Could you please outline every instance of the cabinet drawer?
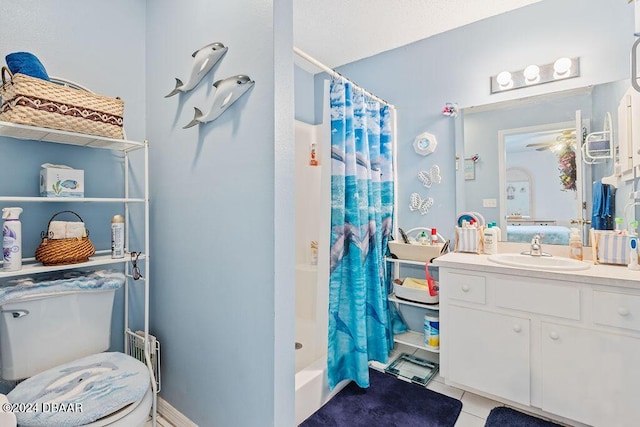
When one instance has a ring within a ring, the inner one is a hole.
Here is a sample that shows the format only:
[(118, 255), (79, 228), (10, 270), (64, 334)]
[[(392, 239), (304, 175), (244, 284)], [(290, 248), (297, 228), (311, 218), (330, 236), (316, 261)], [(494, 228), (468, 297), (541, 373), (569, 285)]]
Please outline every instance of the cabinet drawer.
[(506, 308), (576, 320), (580, 320), (580, 292), (578, 288), (557, 285), (545, 280), (521, 280), (496, 278), (495, 283), (495, 296), (496, 306)]
[(604, 325), (625, 328), (640, 331), (640, 296), (634, 295), (594, 290), (593, 295), (593, 303), (594, 323)]
[(447, 284), (449, 297), (452, 299), (476, 303), (485, 304), (485, 299), (486, 277), (481, 276), (453, 273), (449, 273)]

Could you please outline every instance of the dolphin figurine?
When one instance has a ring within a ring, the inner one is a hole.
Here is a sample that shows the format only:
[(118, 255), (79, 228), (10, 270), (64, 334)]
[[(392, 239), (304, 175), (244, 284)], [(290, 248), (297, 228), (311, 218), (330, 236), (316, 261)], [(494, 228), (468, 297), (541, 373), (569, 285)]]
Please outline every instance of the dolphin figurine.
[(172, 91), (164, 97), (166, 98), (170, 97), (180, 92), (186, 92), (194, 88), (201, 80), (225, 54), (228, 49), (222, 43), (216, 42), (205, 46), (191, 54), (194, 59), (190, 77), (185, 85), (180, 79), (176, 78), (176, 85), (173, 91)]
[(216, 81), (213, 85), (216, 89), (213, 98), (213, 104), (208, 113), (203, 114), (201, 110), (194, 107), (195, 111), (195, 115), (193, 120), (182, 128), (185, 129), (196, 125), (196, 124), (209, 122), (214, 120), (218, 117), (231, 105), (255, 84), (248, 75), (235, 75), (222, 80)]

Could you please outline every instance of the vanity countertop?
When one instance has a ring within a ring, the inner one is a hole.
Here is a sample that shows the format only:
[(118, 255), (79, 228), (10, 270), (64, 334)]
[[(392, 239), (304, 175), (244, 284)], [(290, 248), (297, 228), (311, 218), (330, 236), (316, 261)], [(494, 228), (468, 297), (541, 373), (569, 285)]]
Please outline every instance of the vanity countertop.
[(607, 265), (601, 264), (595, 265), (590, 261), (582, 261), (593, 265), (588, 269), (577, 271), (554, 271), (510, 266), (494, 263), (488, 259), (488, 255), (465, 253), (457, 253), (451, 252), (435, 259), (434, 264), (443, 267), (450, 267), (481, 272), (499, 273), (555, 280), (561, 280), (565, 282), (575, 282), (594, 285), (622, 287), (640, 289), (640, 271), (631, 270), (622, 265)]

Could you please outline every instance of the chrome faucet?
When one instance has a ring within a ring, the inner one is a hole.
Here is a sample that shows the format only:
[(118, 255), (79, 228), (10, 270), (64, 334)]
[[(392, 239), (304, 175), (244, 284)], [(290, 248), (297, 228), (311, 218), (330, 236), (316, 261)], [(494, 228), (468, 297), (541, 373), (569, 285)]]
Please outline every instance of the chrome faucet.
[(531, 244), (529, 255), (534, 256), (540, 256), (542, 255), (541, 242), (540, 244), (541, 239), (540, 235), (536, 234), (532, 239)]

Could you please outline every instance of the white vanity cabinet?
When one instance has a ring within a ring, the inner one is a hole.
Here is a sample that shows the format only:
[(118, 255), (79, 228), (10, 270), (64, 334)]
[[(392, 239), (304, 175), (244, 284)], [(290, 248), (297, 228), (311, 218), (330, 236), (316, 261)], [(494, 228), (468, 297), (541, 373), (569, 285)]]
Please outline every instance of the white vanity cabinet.
[(640, 424), (640, 408), (637, 389), (640, 383), (640, 369), (638, 369), (638, 357), (640, 353), (640, 339), (612, 333), (595, 331), (584, 328), (541, 322), (541, 372), (542, 410), (595, 426), (630, 426)]
[[(529, 369), (530, 365), (530, 325), (528, 319), (450, 305), (447, 319), (449, 380), (511, 400), (528, 405), (530, 401)], [(493, 351), (480, 351), (486, 347), (496, 349)]]
[(482, 255), (449, 254), (436, 261), (440, 268), (441, 373), (447, 384), (466, 389), (541, 415), (553, 416), (562, 422), (577, 422), (592, 426), (621, 427), (640, 425), (640, 403), (638, 391), (640, 387), (640, 272), (632, 272), (624, 267), (599, 265), (580, 272), (545, 272), (498, 266)]

